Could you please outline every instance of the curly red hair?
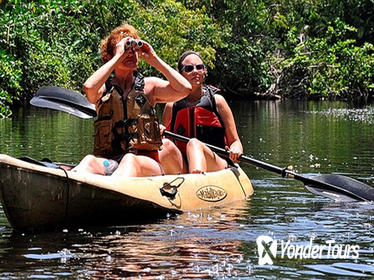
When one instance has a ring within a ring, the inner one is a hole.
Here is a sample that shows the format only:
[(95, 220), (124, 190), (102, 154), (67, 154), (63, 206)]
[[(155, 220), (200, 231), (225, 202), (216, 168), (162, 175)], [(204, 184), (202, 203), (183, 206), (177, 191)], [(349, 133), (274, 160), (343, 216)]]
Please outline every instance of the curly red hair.
[(122, 39), (126, 37), (131, 37), (135, 39), (140, 39), (140, 38), (137, 31), (134, 26), (125, 23), (113, 29), (109, 35), (101, 41), (101, 57), (104, 62), (108, 61), (113, 57), (116, 44)]

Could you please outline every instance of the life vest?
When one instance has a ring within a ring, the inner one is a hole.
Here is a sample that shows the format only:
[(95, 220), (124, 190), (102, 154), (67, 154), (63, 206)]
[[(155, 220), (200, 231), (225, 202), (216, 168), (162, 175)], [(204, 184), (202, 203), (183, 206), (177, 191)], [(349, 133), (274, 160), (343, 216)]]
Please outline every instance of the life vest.
[(125, 98), (123, 98), (123, 91), (119, 86), (112, 84), (110, 79), (106, 83), (106, 91), (97, 104), (97, 119), (94, 124), (95, 135), (94, 146), (94, 155), (109, 158), (114, 158), (127, 152), (133, 150), (137, 150), (154, 151), (159, 150), (162, 144), (160, 133), (159, 124), (155, 109), (149, 101), (144, 92), (144, 78), (139, 72), (134, 72), (135, 80), (131, 90)]
[[(190, 138), (194, 137), (206, 143), (216, 146), (224, 148), (226, 143), (224, 124), (217, 110), (214, 94), (219, 90), (210, 86), (204, 86), (203, 90), (203, 94), (199, 102), (193, 106), (189, 106), (185, 98), (173, 104), (172, 113), (172, 118), (168, 128), (170, 131)], [(186, 155), (186, 143), (181, 141), (175, 140), (175, 143), (181, 151), (183, 155)]]

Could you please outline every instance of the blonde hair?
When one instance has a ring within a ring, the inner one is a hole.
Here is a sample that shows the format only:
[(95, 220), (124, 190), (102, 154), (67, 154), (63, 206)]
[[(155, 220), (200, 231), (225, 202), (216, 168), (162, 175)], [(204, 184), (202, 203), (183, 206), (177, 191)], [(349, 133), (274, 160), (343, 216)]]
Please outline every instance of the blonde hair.
[(104, 62), (108, 61), (113, 57), (116, 44), (122, 39), (126, 37), (131, 37), (135, 39), (140, 39), (140, 38), (137, 31), (134, 26), (125, 23), (113, 29), (109, 35), (101, 41), (101, 57)]

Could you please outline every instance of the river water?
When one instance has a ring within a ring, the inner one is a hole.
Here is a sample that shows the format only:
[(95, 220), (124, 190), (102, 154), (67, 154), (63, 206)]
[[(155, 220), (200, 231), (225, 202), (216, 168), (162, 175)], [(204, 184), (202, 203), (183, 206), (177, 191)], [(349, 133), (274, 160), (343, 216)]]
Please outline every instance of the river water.
[[(274, 173), (242, 164), (243, 168), (252, 180), (255, 192), (251, 200), (215, 209), (202, 210), (164, 218), (148, 224), (108, 227), (83, 227), (79, 229), (45, 233), (29, 234), (13, 233), (0, 206), (0, 279), (122, 279), (126, 278), (143, 279), (200, 279), (204, 278), (261, 279), (345, 279), (360, 278), (365, 279), (374, 277), (374, 203), (337, 203), (325, 198), (309, 193), (301, 182), (290, 179), (284, 179)], [(374, 186), (374, 106), (333, 102), (272, 101), (230, 102), (246, 154), (254, 158), (283, 167), (292, 165), (295, 171), (306, 176), (333, 173), (346, 175)], [(0, 120), (0, 152), (14, 156), (29, 156), (39, 159), (47, 157), (56, 161), (75, 163), (92, 150), (93, 120), (83, 120), (66, 114), (45, 109), (22, 108), (10, 119)], [(271, 250), (276, 246), (276, 253), (261, 254), (263, 260), (272, 255), (271, 264), (260, 265), (257, 240), (260, 235), (266, 237)]]

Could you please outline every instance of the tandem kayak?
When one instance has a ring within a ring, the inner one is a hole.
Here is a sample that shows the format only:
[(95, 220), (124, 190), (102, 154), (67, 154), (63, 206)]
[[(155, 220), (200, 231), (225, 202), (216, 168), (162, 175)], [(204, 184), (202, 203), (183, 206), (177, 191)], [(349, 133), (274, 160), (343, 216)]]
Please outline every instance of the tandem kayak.
[(27, 231), (63, 228), (74, 226), (106, 224), (127, 224), (164, 216), (168, 213), (173, 214), (221, 205), (240, 200), (248, 199), (253, 193), (253, 187), (248, 177), (239, 166), (231, 167), (220, 171), (201, 174), (188, 174), (145, 177), (130, 177), (106, 176), (68, 171), (62, 168), (59, 164), (49, 167), (1, 154), (0, 159), (0, 198), (3, 209), (11, 226), (17, 231)]

